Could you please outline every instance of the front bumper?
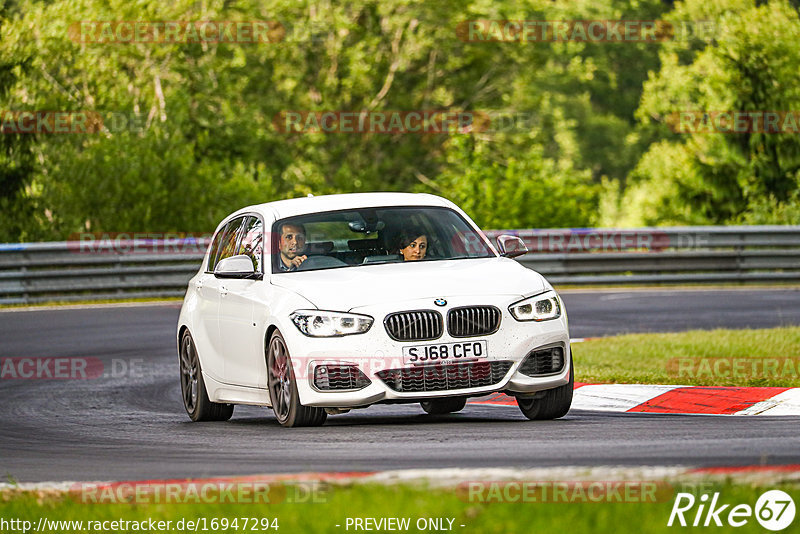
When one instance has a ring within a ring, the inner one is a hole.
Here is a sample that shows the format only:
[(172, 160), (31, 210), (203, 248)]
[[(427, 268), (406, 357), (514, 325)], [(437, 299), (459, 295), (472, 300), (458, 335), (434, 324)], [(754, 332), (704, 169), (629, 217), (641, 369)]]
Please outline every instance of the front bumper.
[[(431, 398), (455, 396), (478, 396), (498, 391), (524, 395), (561, 386), (568, 382), (571, 363), (566, 311), (557, 319), (541, 322), (519, 322), (510, 315), (507, 306), (520, 299), (520, 295), (498, 295), (489, 300), (485, 297), (445, 297), (448, 302), (445, 307), (434, 307), (432, 298), (380, 306), (357, 308), (349, 311), (372, 316), (376, 321), (367, 333), (336, 338), (313, 338), (303, 335), (292, 323), (282, 329), (292, 360), (301, 403), (309, 406), (339, 408), (355, 408), (381, 402), (416, 402)], [(442, 390), (398, 391), (377, 375), (382, 370), (419, 369), (403, 362), (403, 346), (451, 343), (486, 340), (487, 362), (510, 362), (510, 368), (500, 379), (487, 385)], [(445, 317), (450, 308), (475, 305), (494, 305), (502, 312), (500, 328), (493, 334), (468, 338), (452, 338), (446, 328), (442, 336), (434, 341), (404, 342), (391, 340), (384, 327), (383, 320), (389, 313), (406, 310), (435, 309)], [(352, 390), (321, 391), (314, 386), (314, 370), (321, 365), (355, 365), (369, 378), (370, 384), (362, 389)], [(564, 353), (565, 365), (556, 373), (540, 376), (527, 376), (519, 371), (521, 363), (531, 351), (550, 346), (562, 346)]]

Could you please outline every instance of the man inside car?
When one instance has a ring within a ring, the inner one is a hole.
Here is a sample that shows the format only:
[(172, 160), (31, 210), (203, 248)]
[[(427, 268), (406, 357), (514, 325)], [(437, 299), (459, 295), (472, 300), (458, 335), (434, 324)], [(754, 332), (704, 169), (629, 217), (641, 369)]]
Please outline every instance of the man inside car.
[(306, 243), (305, 229), (301, 224), (285, 223), (279, 227), (280, 235), (280, 240), (279, 244), (280, 256), (279, 269), (283, 272), (294, 271), (307, 259), (307, 255), (302, 255), (305, 249)]

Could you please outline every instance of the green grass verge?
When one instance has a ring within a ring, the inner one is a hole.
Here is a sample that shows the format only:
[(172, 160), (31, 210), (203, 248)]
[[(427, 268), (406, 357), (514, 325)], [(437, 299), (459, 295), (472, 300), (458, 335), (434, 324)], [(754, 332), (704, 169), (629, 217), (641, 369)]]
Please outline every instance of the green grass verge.
[[(451, 518), (454, 532), (503, 534), (546, 531), (595, 532), (613, 532), (617, 534), (635, 534), (674, 531), (675, 527), (667, 527), (676, 492), (671, 490), (660, 495), (655, 502), (557, 502), (470, 502), (466, 494), (444, 489), (431, 490), (410, 486), (389, 486), (355, 485), (347, 487), (335, 487), (317, 495), (314, 502), (267, 504), (262, 503), (146, 504), (88, 504), (62, 497), (50, 497), (30, 493), (0, 498), (0, 517), (6, 520), (13, 518), (32, 522), (34, 530), (41, 516), (49, 520), (105, 521), (118, 520), (140, 521), (150, 519), (157, 521), (172, 521), (173, 527), (165, 532), (188, 531), (173, 528), (180, 519), (195, 521), (205, 517), (207, 530), (200, 524), (197, 532), (211, 531), (211, 519), (228, 518), (228, 529), (216, 528), (220, 532), (243, 532), (242, 522), (236, 530), (230, 526), (234, 518), (258, 518), (277, 519), (278, 530), (246, 530), (250, 532), (307, 533), (331, 533), (354, 532), (353, 527), (345, 529), (347, 517), (372, 518), (398, 517), (411, 519), (410, 532), (418, 532), (415, 523), (420, 518)], [(723, 521), (734, 504), (745, 504), (754, 507), (759, 496), (768, 489), (781, 489), (789, 494), (796, 503), (800, 503), (800, 489), (788, 486), (754, 487), (729, 482), (711, 487), (704, 487), (702, 493), (720, 492), (719, 504), (732, 504), (722, 516)], [(735, 530), (739, 532), (765, 532), (753, 516), (746, 525)], [(62, 527), (59, 532), (79, 532), (76, 528)], [(691, 522), (697, 509), (696, 505), (687, 516)], [(726, 532), (732, 529), (726, 525), (722, 528), (711, 528)]]
[(800, 387), (800, 327), (783, 327), (773, 329), (692, 331), (680, 333), (652, 334), (635, 334), (596, 339), (572, 345), (577, 382), (668, 384), (719, 386), (771, 386)]

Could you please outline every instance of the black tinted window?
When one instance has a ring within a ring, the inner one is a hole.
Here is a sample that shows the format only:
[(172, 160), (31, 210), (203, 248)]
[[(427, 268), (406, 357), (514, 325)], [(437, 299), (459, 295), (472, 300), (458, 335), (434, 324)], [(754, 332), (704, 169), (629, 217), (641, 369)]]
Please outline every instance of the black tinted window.
[[(273, 229), (274, 240), (273, 272), (300, 271), (410, 261), (430, 261), (493, 257), (493, 253), (482, 236), (461, 216), (451, 209), (425, 206), (411, 207), (368, 208), (311, 214), (277, 221)], [(290, 238), (283, 240), (284, 226), (304, 238), (298, 243)], [(295, 265), (287, 264), (294, 259)]]

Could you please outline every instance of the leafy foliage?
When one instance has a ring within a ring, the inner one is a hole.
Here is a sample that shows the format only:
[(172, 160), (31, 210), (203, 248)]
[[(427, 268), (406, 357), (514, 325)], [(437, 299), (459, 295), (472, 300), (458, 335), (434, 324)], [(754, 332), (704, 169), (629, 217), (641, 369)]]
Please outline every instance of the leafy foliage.
[[(799, 151), (797, 134), (676, 134), (668, 129), (669, 115), (680, 110), (797, 110), (800, 99), (795, 73), (800, 62), (800, 26), (796, 9), (783, 0), (760, 3), (744, 0), (665, 2), (658, 0), (529, 0), (414, 2), (257, 0), (155, 3), (145, 0), (20, 0), (0, 10), (0, 110), (98, 111), (106, 120), (104, 131), (80, 135), (0, 135), (0, 240), (62, 239), (77, 231), (209, 231), (222, 216), (244, 205), (303, 195), (364, 191), (426, 191), (452, 198), (485, 227), (571, 226), (753, 222), (797, 222)], [(458, 38), (457, 25), (473, 19), (544, 20), (660, 20), (719, 22), (720, 34), (663, 42), (466, 42)], [(273, 122), (281, 112), (292, 111), (466, 110), (513, 118), (509, 124), (493, 123), (492, 128), (442, 134), (336, 133), (283, 133)], [(87, 43), (74, 38), (75, 23), (99, 21), (279, 21), (282, 41), (269, 43)]]
[(643, 123), (661, 125), (663, 139), (651, 145), (631, 174), (631, 182), (623, 197), (618, 219), (628, 224), (701, 223), (725, 224), (731, 222), (800, 223), (797, 192), (800, 188), (800, 136), (796, 133), (761, 132), (756, 128), (727, 133), (707, 133), (703, 131), (673, 135), (665, 127), (680, 111), (790, 112), (800, 110), (800, 89), (797, 84), (797, 69), (800, 64), (800, 18), (796, 9), (787, 2), (779, 0), (763, 3), (742, 0), (711, 3), (699, 0), (688, 0), (678, 5), (670, 17), (672, 21), (711, 20), (716, 22), (716, 30), (702, 39), (669, 42), (661, 51), (661, 70), (651, 74), (645, 84), (638, 116)]

